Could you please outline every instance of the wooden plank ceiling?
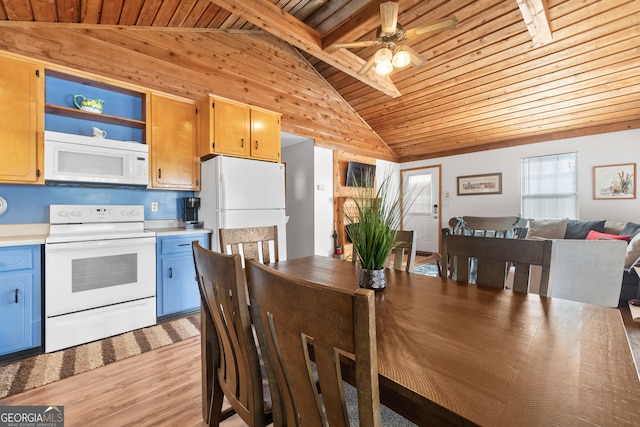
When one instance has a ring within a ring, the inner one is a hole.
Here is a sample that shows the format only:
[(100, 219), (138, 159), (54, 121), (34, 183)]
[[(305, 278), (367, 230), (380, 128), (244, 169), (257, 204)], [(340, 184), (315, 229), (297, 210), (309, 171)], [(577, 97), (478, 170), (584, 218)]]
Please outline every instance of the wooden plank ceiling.
[[(125, 80), (193, 99), (209, 92), (283, 112), (283, 130), (315, 139), (318, 145), (402, 162), (640, 127), (640, 0), (400, 0), (398, 22), (407, 30), (454, 14), (459, 22), (457, 28), (404, 42), (428, 60), (426, 65), (394, 70), (387, 79), (370, 72), (363, 77), (356, 73), (378, 48), (331, 49), (331, 43), (374, 39), (379, 22), (379, 1), (350, 0), (0, 0), (0, 49)], [(545, 6), (552, 41), (535, 46), (528, 28), (535, 24), (524, 18), (519, 6)]]

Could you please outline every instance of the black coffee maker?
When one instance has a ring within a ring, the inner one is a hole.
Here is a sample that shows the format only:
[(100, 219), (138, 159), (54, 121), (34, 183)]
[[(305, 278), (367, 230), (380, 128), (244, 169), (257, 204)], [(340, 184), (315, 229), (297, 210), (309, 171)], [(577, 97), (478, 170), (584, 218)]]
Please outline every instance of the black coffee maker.
[(194, 197), (187, 197), (182, 199), (183, 201), (184, 218), (185, 228), (190, 229), (198, 228), (202, 228), (203, 226), (202, 222), (198, 221), (198, 210), (200, 206), (200, 198)]

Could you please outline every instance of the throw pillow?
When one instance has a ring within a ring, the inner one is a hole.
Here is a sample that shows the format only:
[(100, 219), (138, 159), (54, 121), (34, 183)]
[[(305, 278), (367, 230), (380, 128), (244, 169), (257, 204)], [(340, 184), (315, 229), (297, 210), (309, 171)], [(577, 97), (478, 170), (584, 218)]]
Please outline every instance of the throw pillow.
[(557, 220), (533, 220), (529, 221), (529, 228), (527, 234), (527, 239), (563, 239), (566, 231), (567, 223), (567, 219), (561, 219)]
[(627, 222), (620, 232), (621, 236), (623, 234), (632, 236), (632, 239), (636, 234), (640, 233), (640, 224), (638, 224), (631, 222)]
[(625, 268), (631, 267), (640, 257), (640, 232), (634, 237), (632, 238), (628, 245), (625, 260)]
[(603, 233), (606, 220), (594, 220), (590, 221), (580, 220), (568, 220), (567, 225), (566, 232), (564, 236), (565, 239), (586, 239), (587, 235), (591, 229)]
[(602, 233), (591, 229), (587, 235), (586, 240), (623, 240), (629, 242), (632, 237), (629, 235), (621, 235)]

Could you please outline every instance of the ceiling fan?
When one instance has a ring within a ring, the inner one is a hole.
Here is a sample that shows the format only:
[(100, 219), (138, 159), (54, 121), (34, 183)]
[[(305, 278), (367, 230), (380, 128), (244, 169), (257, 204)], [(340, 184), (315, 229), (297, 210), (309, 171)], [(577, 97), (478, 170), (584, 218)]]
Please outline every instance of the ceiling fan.
[(416, 67), (425, 64), (426, 60), (412, 48), (402, 43), (403, 41), (429, 35), (441, 31), (455, 28), (458, 22), (457, 18), (452, 15), (425, 25), (406, 30), (397, 22), (398, 14), (398, 3), (390, 1), (380, 4), (381, 26), (376, 30), (376, 39), (341, 43), (334, 43), (331, 48), (357, 48), (373, 46), (381, 46), (374, 56), (368, 60), (358, 73), (364, 76), (375, 64), (375, 72), (380, 75), (388, 75), (394, 68), (402, 68), (411, 64)]

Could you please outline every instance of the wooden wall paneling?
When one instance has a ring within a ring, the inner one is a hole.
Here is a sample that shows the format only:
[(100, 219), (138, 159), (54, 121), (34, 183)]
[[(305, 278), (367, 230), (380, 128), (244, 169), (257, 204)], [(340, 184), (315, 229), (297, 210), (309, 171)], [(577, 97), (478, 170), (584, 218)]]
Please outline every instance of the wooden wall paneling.
[[(619, 86), (604, 91), (604, 94), (596, 93), (576, 99), (569, 95), (561, 96), (553, 105), (553, 111), (546, 105), (532, 106), (518, 106), (512, 114), (492, 117), (487, 113), (482, 115), (488, 117), (486, 121), (477, 121), (464, 126), (459, 124), (459, 130), (455, 132), (459, 144), (472, 143), (478, 138), (485, 136), (499, 138), (505, 137), (510, 133), (521, 133), (526, 129), (534, 129), (536, 133), (540, 131), (545, 132), (559, 125), (564, 130), (582, 126), (579, 119), (587, 119), (592, 125), (603, 121), (606, 116), (605, 112), (623, 111), (627, 109), (626, 103), (635, 104), (637, 109), (637, 100), (640, 89), (640, 78), (635, 85), (629, 85), (626, 81)], [(403, 147), (413, 144), (428, 142), (438, 145), (446, 145), (446, 141), (438, 141), (438, 132), (434, 131), (434, 135), (418, 140), (412, 139), (406, 142)], [(617, 92), (615, 105), (611, 104), (612, 92)], [(562, 115), (557, 117), (556, 111), (563, 111)], [(617, 86), (611, 82), (607, 82), (608, 85)], [(588, 92), (596, 92), (592, 87)], [(454, 125), (459, 120), (452, 119)], [(610, 123), (610, 119), (603, 122)]]
[[(275, 50), (274, 57), (285, 55), (296, 59), (296, 67), (286, 66), (288, 60), (273, 59), (268, 62), (268, 43), (263, 36), (248, 45), (259, 46), (265, 53), (261, 54), (265, 61), (252, 60), (250, 69), (242, 68), (242, 62), (237, 62), (237, 70), (220, 69), (219, 65), (200, 54), (181, 54), (185, 49), (220, 50), (226, 45), (210, 42), (210, 36), (189, 33), (177, 38), (175, 34), (144, 31), (116, 31), (87, 28), (76, 30), (42, 27), (33, 29), (0, 28), (1, 39), (0, 46), (19, 53), (99, 75), (114, 76), (118, 79), (151, 89), (191, 99), (199, 99), (204, 93), (211, 93), (283, 113), (282, 129), (315, 139), (319, 145), (346, 149), (365, 154), (375, 150), (380, 158), (395, 159), (394, 155), (371, 129), (295, 51)], [(289, 78), (267, 81), (255, 77), (254, 69), (267, 69), (274, 75), (297, 78), (310, 93), (290, 90)], [(251, 95), (247, 96), (247, 79), (251, 75)], [(232, 61), (242, 61), (242, 55), (235, 55)], [(51, 50), (52, 42), (59, 46)]]
[[(640, 18), (640, 0), (583, 1), (547, 0), (553, 41), (535, 49), (518, 5), (512, 0), (473, 1), (463, 0), (401, 1), (398, 20), (406, 30), (454, 13), (460, 21), (457, 28), (406, 42), (428, 60), (424, 67), (395, 70), (389, 78), (403, 95), (393, 99), (335, 68), (335, 59), (351, 63), (370, 58), (376, 47), (317, 52), (317, 42), (326, 47), (334, 41), (362, 40), (373, 37), (378, 24), (380, 2), (337, 0), (329, 2), (309, 0), (272, 1), (265, 19), (257, 2), (194, 0), (126, 0), (101, 1), (55, 0), (44, 1), (2, 0), (0, 4), (0, 48), (35, 59), (64, 65), (195, 100), (207, 93), (282, 112), (284, 130), (314, 139), (320, 146), (393, 160), (408, 161), (513, 144), (577, 133), (600, 133), (609, 129), (632, 128), (638, 123), (632, 114), (640, 72), (637, 67)], [(258, 22), (284, 22), (293, 31), (277, 32), (284, 40), (299, 45), (293, 34), (311, 43), (298, 46), (324, 59), (325, 63), (266, 33), (245, 18)], [(298, 34), (297, 25), (308, 30)], [(196, 33), (211, 28), (211, 34)], [(137, 26), (135, 32), (126, 25)]]
[[(217, 5), (210, 1), (208, 5), (200, 1), (197, 5), (201, 5), (205, 8), (203, 10), (199, 10), (200, 14), (199, 15), (194, 13), (190, 14), (189, 20), (185, 22), (185, 25), (192, 26), (198, 28), (205, 28), (209, 27), (218, 14), (222, 12), (221, 8)], [(215, 25), (211, 25), (211, 28), (215, 28)]]
[[(560, 44), (560, 42), (554, 44), (553, 51), (551, 46), (541, 49), (540, 56), (544, 53), (545, 61), (535, 67), (528, 63), (511, 64), (505, 61), (513, 54), (523, 58), (529, 48), (525, 37), (520, 37), (523, 42), (517, 47), (512, 45), (501, 51), (497, 57), (486, 58), (489, 62), (485, 64), (477, 64), (470, 63), (469, 66), (478, 68), (484, 65), (482, 68), (486, 74), (483, 77), (470, 69), (461, 69), (467, 74), (464, 74), (475, 90), (481, 89), (483, 94), (488, 84), (496, 84), (500, 86), (505, 86), (505, 80), (515, 80), (527, 83), (528, 89), (540, 84), (540, 74), (545, 76), (545, 83), (552, 77), (547, 73), (554, 69), (559, 70), (566, 69), (572, 65), (565, 66), (563, 61), (571, 61), (576, 56), (582, 55), (577, 65), (589, 60), (588, 55), (593, 53), (590, 49), (586, 50), (582, 47), (571, 48)], [(431, 98), (440, 101), (439, 94), (451, 89), (451, 87), (435, 84), (432, 88), (433, 96), (420, 98), (424, 102)], [(593, 29), (589, 34), (589, 39), (582, 42), (594, 41), (609, 34), (601, 32), (597, 29)], [(512, 68), (513, 73), (505, 79), (500, 79), (497, 72), (501, 69), (508, 66)], [(520, 94), (507, 89), (502, 92), (507, 93), (515, 99)], [(629, 25), (625, 19), (621, 18), (619, 25), (625, 26)], [(464, 81), (455, 80), (457, 84), (466, 85)], [(373, 120), (372, 125), (377, 128), (378, 121)], [(462, 91), (462, 97), (456, 96), (460, 99), (467, 99)], [(392, 114), (401, 114), (397, 111)], [(608, 48), (606, 53), (611, 53)], [(486, 67), (492, 63), (492, 67)]]
[(169, 20), (167, 25), (170, 27), (179, 27), (185, 25), (186, 21), (190, 15), (194, 8), (198, 2), (197, 0), (187, 0), (183, 1), (179, 1), (178, 5), (175, 11)]
[(3, 6), (8, 19), (22, 21), (30, 21), (34, 19), (30, 5), (25, 2), (17, 3), (11, 2)]
[[(637, 98), (637, 89), (640, 79), (632, 78), (637, 72), (628, 71), (629, 78), (616, 81), (612, 81), (610, 76), (602, 76), (589, 79), (583, 83), (579, 82), (572, 86), (569, 93), (556, 95), (553, 100), (553, 108), (535, 101), (536, 94), (531, 95), (534, 99), (528, 104), (522, 104), (517, 101), (508, 101), (514, 105), (508, 107), (509, 114), (501, 115), (493, 114), (489, 111), (479, 111), (475, 113), (472, 121), (468, 112), (461, 107), (459, 111), (451, 111), (448, 115), (444, 113), (436, 114), (442, 116), (448, 123), (432, 127), (428, 136), (418, 138), (398, 128), (398, 136), (404, 138), (403, 143), (397, 144), (395, 148), (405, 148), (419, 143), (428, 142), (435, 144), (434, 148), (439, 144), (447, 144), (440, 138), (446, 133), (461, 138), (466, 134), (475, 138), (484, 134), (491, 135), (492, 131), (506, 126), (519, 128), (521, 131), (528, 128), (562, 123), (570, 119), (578, 123), (584, 120), (595, 119), (602, 120), (609, 113), (628, 108), (625, 104)], [(556, 115), (560, 108), (564, 113), (560, 116)], [(625, 73), (617, 73), (618, 77), (624, 77)], [(615, 121), (616, 117), (612, 116), (609, 121)], [(615, 102), (610, 101), (615, 98)]]
[(51, 2), (34, 2), (30, 4), (31, 8), (31, 12), (35, 20), (41, 21), (45, 21), (54, 22), (58, 20), (58, 14), (56, 4)]
[(165, 0), (161, 2), (153, 20), (153, 25), (163, 27), (168, 25), (172, 17), (176, 11), (180, 3), (180, 0)]
[[(535, 83), (540, 71), (536, 70), (527, 70), (500, 81), (487, 82), (483, 87), (482, 92), (466, 87), (466, 84), (461, 85), (460, 93), (469, 93), (462, 99), (445, 94), (437, 102), (427, 101), (414, 107), (406, 115), (407, 120), (411, 120), (418, 116), (421, 109), (428, 108), (431, 112), (437, 123), (446, 118), (447, 123), (441, 123), (445, 127), (454, 115), (467, 116), (470, 104), (482, 102), (484, 106), (506, 106), (511, 108), (528, 100), (540, 101), (544, 93), (554, 90), (570, 88), (574, 90), (589, 86), (600, 86), (592, 81), (599, 77), (610, 78), (600, 70), (584, 73), (577, 75), (571, 71), (585, 61), (594, 61), (599, 68), (607, 69), (607, 64), (616, 64), (617, 68), (625, 68), (637, 63), (637, 58), (640, 52), (633, 52), (633, 40), (619, 42), (616, 46), (621, 52), (610, 55), (610, 49), (583, 52), (563, 60), (560, 68), (557, 63), (548, 64), (543, 66), (545, 73), (545, 83), (536, 85)], [(382, 123), (377, 129), (383, 130), (390, 130)], [(505, 104), (505, 93), (509, 94), (509, 104)], [(488, 108), (483, 111), (494, 111)], [(622, 67), (618, 64), (627, 64)], [(495, 112), (492, 117), (496, 116)]]
[(128, 1), (123, 5), (124, 0), (114, 0), (112, 1), (103, 2), (101, 14), (99, 22), (102, 24), (111, 24), (134, 25), (137, 20), (138, 14), (142, 7), (142, 0), (138, 0)]
[[(290, 84), (283, 85), (283, 79), (267, 80), (257, 76), (250, 86), (255, 90), (247, 92), (247, 77), (231, 74), (241, 84), (235, 92), (225, 92), (214, 85), (209, 92), (225, 97), (269, 109), (277, 111), (280, 106), (284, 115), (283, 124), (285, 128), (288, 121), (297, 121), (299, 119), (289, 120), (288, 111), (295, 110), (299, 114), (314, 114), (309, 120), (309, 126), (315, 130), (323, 128), (334, 133), (341, 132), (341, 137), (351, 139), (362, 134), (371, 133), (371, 129), (359, 118), (353, 120), (354, 112), (330, 89), (322, 79), (323, 86), (318, 84), (319, 76), (312, 72), (305, 72), (303, 67), (309, 68), (309, 65), (298, 59), (300, 67), (296, 68), (296, 73), (292, 78), (284, 79), (290, 83), (302, 74), (306, 78), (300, 83), (302, 87), (309, 87), (308, 93), (302, 93), (296, 90), (290, 90)], [(239, 65), (249, 66), (256, 69), (260, 68), (264, 71), (274, 76), (286, 76), (291, 67), (283, 68), (271, 67), (275, 60), (268, 64), (252, 61), (248, 63), (245, 61)], [(192, 43), (189, 35), (180, 39), (179, 44), (173, 45), (171, 35), (166, 34), (160, 36), (171, 50), (186, 46), (195, 47), (203, 43)], [(200, 67), (215, 67), (215, 61), (203, 60), (199, 62), (199, 58), (192, 58), (192, 65), (199, 64)], [(228, 39), (230, 44), (239, 43), (241, 47), (246, 47), (248, 43), (240, 41), (235, 43), (233, 33), (215, 33)], [(153, 37), (143, 35), (133, 34), (133, 38), (145, 38), (144, 44), (152, 43)], [(225, 77), (225, 89), (233, 88), (233, 82), (229, 77)], [(375, 141), (366, 140), (367, 144), (362, 144), (360, 149), (365, 149)], [(327, 111), (331, 111), (333, 116), (330, 120), (324, 120)], [(291, 110), (282, 107), (288, 100), (292, 105)], [(264, 87), (264, 97), (254, 89)], [(244, 93), (240, 100), (233, 96), (238, 92)], [(272, 53), (282, 56), (284, 52), (280, 51)], [(251, 46), (261, 45), (259, 42), (252, 42)], [(284, 67), (292, 61), (282, 61)], [(225, 63), (226, 67), (232, 59), (227, 58)], [(330, 104), (323, 101), (329, 99), (333, 100)], [(315, 76), (315, 84), (310, 80)], [(221, 49), (227, 49), (225, 44)], [(279, 90), (276, 95), (273, 90)]]

